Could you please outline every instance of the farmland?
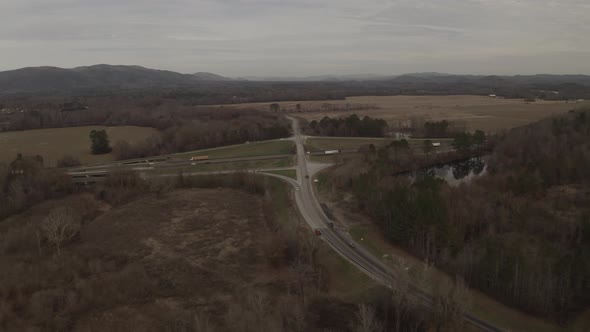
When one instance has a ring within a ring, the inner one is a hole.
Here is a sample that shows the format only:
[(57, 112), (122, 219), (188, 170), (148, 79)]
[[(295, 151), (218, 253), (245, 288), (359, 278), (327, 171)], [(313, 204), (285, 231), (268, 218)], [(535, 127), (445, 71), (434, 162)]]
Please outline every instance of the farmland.
[(79, 158), (83, 164), (89, 164), (101, 162), (106, 162), (114, 160), (113, 154), (96, 155), (92, 155), (90, 151), (90, 145), (89, 134), (91, 130), (107, 129), (111, 145), (119, 140), (124, 140), (131, 143), (140, 141), (150, 136), (159, 133), (156, 129), (144, 127), (127, 126), (115, 127), (89, 126), (81, 127), (58, 128), (8, 132), (0, 133), (0, 162), (11, 162), (19, 152), (24, 155), (41, 155), (44, 159), (45, 166), (55, 166), (57, 161), (65, 155), (70, 155)]
[[(301, 105), (302, 112), (295, 113), (300, 117), (310, 120), (318, 120), (325, 116), (334, 117), (346, 116), (355, 113), (361, 116), (367, 115), (384, 119), (395, 126), (402, 120), (407, 120), (413, 117), (421, 117), (432, 120), (464, 121), (469, 130), (481, 129), (490, 132), (496, 132), (530, 123), (552, 115), (566, 112), (570, 110), (590, 105), (589, 101), (578, 103), (567, 103), (563, 101), (537, 101), (533, 103), (527, 103), (521, 99), (508, 99), (466, 95), (454, 95), (450, 96), (371, 96), (349, 97), (343, 100), (313, 101), (300, 101), (278, 102), (282, 110), (289, 112), (294, 112), (297, 104)], [(225, 105), (225, 107), (244, 108), (254, 108), (262, 110), (269, 110), (269, 103), (250, 103), (246, 104)], [(322, 110), (328, 108), (326, 104), (344, 108), (347, 104), (352, 105), (348, 111), (340, 110), (336, 111)], [(353, 105), (373, 105), (376, 109), (360, 110), (355, 110)]]

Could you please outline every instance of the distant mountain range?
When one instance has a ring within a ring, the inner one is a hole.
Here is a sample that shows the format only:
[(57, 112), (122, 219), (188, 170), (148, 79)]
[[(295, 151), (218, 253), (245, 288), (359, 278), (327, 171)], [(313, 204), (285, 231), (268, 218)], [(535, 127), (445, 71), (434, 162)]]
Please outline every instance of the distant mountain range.
[(270, 81), (293, 82), (333, 82), (333, 84), (364, 84), (355, 82), (370, 82), (379, 86), (392, 86), (397, 87), (427, 85), (431, 87), (435, 85), (471, 85), (496, 87), (501, 86), (526, 86), (533, 89), (538, 86), (541, 90), (548, 86), (568, 85), (590, 86), (590, 75), (528, 75), (506, 76), (456, 75), (432, 72), (397, 75), (327, 75), (304, 77), (253, 77), (229, 78), (211, 73), (201, 72), (190, 74), (184, 74), (171, 71), (150, 69), (138, 66), (108, 65), (101, 64), (67, 69), (52, 67), (32, 67), (0, 72), (0, 94), (4, 94), (28, 92), (63, 92), (80, 91), (95, 89), (137, 89), (160, 88), (191, 87), (207, 86), (225, 84), (239, 84), (248, 81)]
[(67, 69), (52, 67), (32, 67), (0, 72), (0, 93), (44, 91), (71, 91), (77, 89), (110, 88), (140, 89), (154, 87), (170, 87), (189, 86), (210, 81), (221, 81), (229, 79), (214, 74), (201, 72), (193, 74), (183, 74), (170, 71), (150, 69), (138, 66), (104, 65), (96, 65)]
[(397, 76), (391, 75), (358, 74), (360, 75), (322, 75), (301, 77), (289, 76), (248, 76), (236, 78), (239, 80), (258, 81), (292, 82), (301, 82), (334, 81), (360, 81), (383, 80), (395, 78)]
[(569, 83), (573, 84), (590, 85), (590, 75), (553, 75), (547, 74), (503, 76), (493, 75), (459, 75), (435, 73), (415, 73), (413, 74), (405, 74), (396, 77), (392, 80), (397, 82), (418, 83), (469, 83), (469, 82), (489, 84), (495, 85), (500, 84), (514, 84), (523, 85), (546, 84), (562, 84)]

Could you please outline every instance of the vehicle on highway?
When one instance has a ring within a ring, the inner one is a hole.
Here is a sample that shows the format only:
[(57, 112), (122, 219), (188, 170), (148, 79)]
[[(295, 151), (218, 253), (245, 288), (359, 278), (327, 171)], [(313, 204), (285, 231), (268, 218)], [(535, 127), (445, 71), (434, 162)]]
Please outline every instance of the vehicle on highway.
[(432, 145), (434, 147), (440, 147), (441, 145), (441, 143), (439, 142), (433, 142)]
[(355, 243), (351, 240), (349, 240), (348, 243), (350, 246), (350, 247), (355, 248)]
[(194, 156), (189, 159), (192, 161), (198, 161), (207, 160), (210, 158), (207, 156)]
[(315, 232), (316, 235), (320, 236), (321, 235), (321, 231), (318, 229), (316, 229)]
[(339, 150), (326, 150), (324, 153), (327, 155), (333, 154), (337, 154), (341, 151)]

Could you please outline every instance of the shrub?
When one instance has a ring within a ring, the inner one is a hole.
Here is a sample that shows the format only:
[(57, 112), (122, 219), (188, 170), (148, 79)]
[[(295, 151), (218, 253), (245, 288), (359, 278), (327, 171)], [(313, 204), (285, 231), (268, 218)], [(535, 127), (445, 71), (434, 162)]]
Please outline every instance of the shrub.
[(63, 168), (79, 166), (81, 165), (81, 163), (79, 159), (70, 155), (66, 155), (57, 161), (57, 167), (59, 168)]

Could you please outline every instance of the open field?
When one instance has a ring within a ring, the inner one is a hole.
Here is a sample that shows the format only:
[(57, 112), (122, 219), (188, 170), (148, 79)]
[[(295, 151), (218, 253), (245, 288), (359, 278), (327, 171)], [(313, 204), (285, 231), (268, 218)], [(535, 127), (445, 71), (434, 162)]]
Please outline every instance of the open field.
[(115, 157), (111, 154), (97, 155), (92, 155), (90, 151), (90, 143), (89, 134), (91, 130), (99, 130), (106, 129), (112, 145), (119, 140), (124, 140), (132, 143), (141, 141), (149, 136), (159, 133), (156, 129), (145, 127), (124, 126), (120, 127), (85, 126), (78, 127), (43, 129), (12, 132), (4, 132), (0, 133), (0, 162), (9, 162), (13, 160), (19, 152), (24, 155), (41, 155), (44, 159), (45, 166), (55, 166), (57, 161), (65, 155), (70, 155), (79, 158), (83, 164), (89, 164), (113, 161)]
[[(172, 330), (172, 325), (183, 321), (190, 322), (195, 314), (220, 317), (238, 295), (249, 289), (270, 289), (266, 285), (281, 281), (281, 273), (270, 273), (264, 248), (273, 235), (266, 223), (260, 197), (236, 190), (224, 189), (189, 189), (174, 191), (163, 197), (148, 196), (125, 205), (108, 210), (83, 228), (80, 239), (67, 248), (62, 255), (65, 264), (75, 257), (82, 261), (87, 260), (96, 267), (76, 278), (78, 285), (71, 285), (67, 292), (81, 293), (76, 301), (65, 306), (81, 306), (67, 312), (74, 330), (131, 330), (151, 331)], [(16, 216), (0, 224), (15, 224), (21, 216)], [(40, 219), (33, 208), (34, 220)], [(48, 328), (48, 330), (65, 330), (61, 328)]]
[[(482, 96), (459, 95), (451, 96), (371, 96), (349, 97), (344, 100), (301, 101), (277, 102), (285, 109), (295, 109), (295, 104), (301, 104), (303, 112), (295, 114), (298, 116), (310, 120), (318, 120), (325, 116), (336, 117), (345, 116), (355, 113), (360, 116), (368, 115), (385, 119), (393, 125), (397, 125), (399, 120), (405, 120), (415, 116), (423, 117), (427, 119), (438, 120), (465, 121), (469, 130), (481, 129), (488, 132), (496, 132), (526, 124), (556, 114), (565, 112), (577, 108), (590, 106), (590, 101), (579, 103), (568, 103), (560, 101), (539, 101), (532, 103), (526, 103), (522, 100), (514, 99), (491, 98)], [(320, 110), (324, 103), (335, 105), (358, 104), (372, 104), (379, 108), (372, 110), (330, 111), (320, 111), (306, 112), (306, 109)], [(224, 107), (248, 108), (256, 108), (262, 110), (269, 110), (269, 103), (250, 103), (246, 104), (224, 105)]]
[(208, 156), (212, 158), (246, 157), (250, 156), (265, 155), (290, 154), (294, 152), (294, 143), (289, 140), (275, 140), (273, 141), (269, 141), (253, 142), (244, 144), (194, 151), (184, 153), (174, 154), (174, 158), (181, 158), (195, 156)]

